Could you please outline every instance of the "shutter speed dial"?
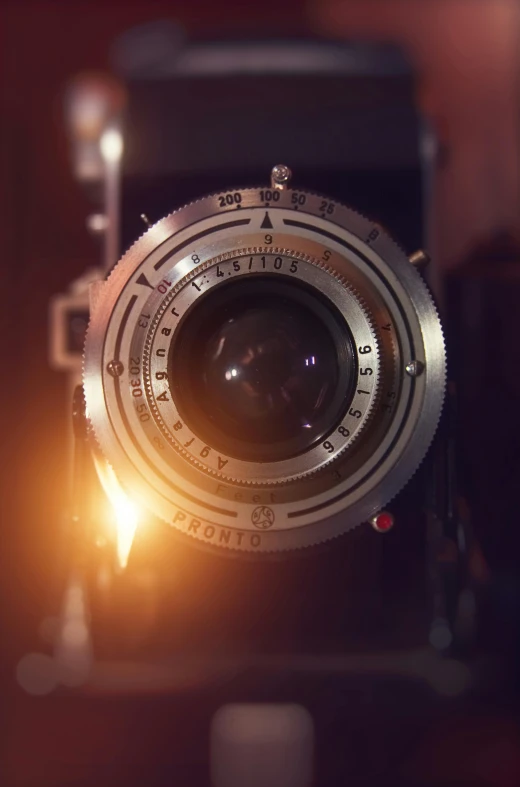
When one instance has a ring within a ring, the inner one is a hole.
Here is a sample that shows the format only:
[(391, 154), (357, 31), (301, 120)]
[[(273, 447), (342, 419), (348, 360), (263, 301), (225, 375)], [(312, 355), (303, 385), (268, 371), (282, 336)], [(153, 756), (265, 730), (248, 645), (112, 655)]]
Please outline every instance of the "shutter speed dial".
[[(439, 319), (424, 283), (405, 255), (380, 228), (336, 202), (301, 191), (257, 188), (223, 193), (193, 203), (152, 226), (122, 259), (96, 298), (85, 349), (85, 389), (88, 411), (97, 441), (123, 484), (145, 506), (175, 528), (215, 549), (264, 553), (289, 550), (329, 539), (368, 519), (401, 489), (421, 461), (434, 434), (441, 409), (445, 386), (444, 346)], [(421, 364), (422, 374), (413, 376), (405, 369), (413, 362)]]

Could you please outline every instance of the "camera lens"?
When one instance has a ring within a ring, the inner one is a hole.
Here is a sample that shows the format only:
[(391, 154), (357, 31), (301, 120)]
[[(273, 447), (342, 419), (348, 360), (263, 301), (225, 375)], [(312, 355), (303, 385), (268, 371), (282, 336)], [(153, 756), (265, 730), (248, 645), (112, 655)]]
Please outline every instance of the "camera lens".
[(169, 368), (170, 383), (178, 409), (194, 431), (209, 445), (233, 457), (253, 461), (274, 461), (291, 458), (308, 450), (333, 429), (344, 413), (352, 395), (357, 372), (350, 331), (342, 314), (318, 291), (280, 276), (259, 275), (246, 281), (225, 283), (198, 299), (184, 319), (171, 350)]
[[(322, 543), (366, 521), (404, 487), (430, 447), (442, 408), (446, 380), (444, 340), (437, 312), (422, 279), (404, 252), (373, 222), (326, 197), (285, 188), (270, 191), (268, 217), (265, 186), (212, 195), (167, 216), (134, 245), (96, 295), (85, 344), (84, 388), (89, 417), (97, 442), (121, 482), (144, 507), (190, 539), (220, 554), (272, 555)], [(268, 218), (274, 234), (264, 234)], [(422, 374), (406, 373), (415, 364)]]

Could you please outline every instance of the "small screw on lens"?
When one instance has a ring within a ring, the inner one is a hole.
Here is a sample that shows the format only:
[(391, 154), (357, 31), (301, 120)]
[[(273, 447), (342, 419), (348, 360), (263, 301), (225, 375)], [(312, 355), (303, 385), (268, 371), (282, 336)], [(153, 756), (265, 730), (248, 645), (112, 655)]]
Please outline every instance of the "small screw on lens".
[(271, 175), (271, 184), (273, 188), (282, 189), (287, 187), (289, 183), (292, 176), (292, 172), (288, 166), (281, 164), (272, 168)]
[(111, 376), (115, 378), (121, 376), (124, 370), (123, 362), (116, 360), (111, 360), (107, 365), (107, 371)]
[(405, 369), (408, 375), (412, 377), (416, 377), (420, 376), (423, 372), (425, 367), (421, 361), (417, 360), (414, 360), (406, 365)]

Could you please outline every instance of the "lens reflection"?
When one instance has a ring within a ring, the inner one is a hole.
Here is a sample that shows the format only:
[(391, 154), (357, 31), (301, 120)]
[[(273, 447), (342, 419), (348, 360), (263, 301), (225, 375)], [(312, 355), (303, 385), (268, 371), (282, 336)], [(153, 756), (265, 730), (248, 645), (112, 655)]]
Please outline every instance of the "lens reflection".
[(171, 359), (171, 377), (176, 400), (192, 429), (210, 444), (238, 458), (266, 461), (287, 458), (306, 450), (334, 424), (345, 404), (355, 369), (349, 331), (344, 321), (331, 304), (325, 304), (313, 291), (266, 276), (251, 281), (226, 284), (197, 303), (181, 328)]
[(221, 323), (207, 340), (202, 358), (200, 381), (204, 388), (205, 397), (212, 402), (212, 409), (223, 416), (234, 437), (263, 444), (290, 439), (298, 435), (302, 428), (309, 428), (326, 410), (330, 404), (338, 381), (338, 363), (333, 339), (320, 321), (307, 309), (287, 299), (272, 297), (244, 299), (232, 316), (224, 317)]

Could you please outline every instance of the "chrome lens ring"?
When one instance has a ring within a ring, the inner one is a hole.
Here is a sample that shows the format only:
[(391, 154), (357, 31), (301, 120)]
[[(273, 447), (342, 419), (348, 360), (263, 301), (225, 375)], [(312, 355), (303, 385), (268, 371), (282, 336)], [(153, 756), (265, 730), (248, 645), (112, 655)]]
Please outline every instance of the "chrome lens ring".
[[(340, 204), (302, 191), (250, 189), (211, 196), (185, 207), (152, 227), (126, 254), (96, 296), (86, 343), (84, 381), (88, 412), (97, 441), (122, 482), (143, 505), (179, 530), (212, 548), (263, 553), (295, 549), (325, 541), (365, 521), (401, 489), (421, 462), (433, 437), (441, 411), (445, 384), (445, 350), (439, 318), (425, 284), (402, 251), (379, 227)], [(272, 275), (289, 276), (274, 266), (294, 262), (309, 286), (327, 295), (343, 313), (356, 339), (358, 370), (372, 369), (372, 374), (358, 375), (356, 396), (369, 402), (365, 411), (353, 401), (350, 409), (361, 412), (356, 430), (343, 421), (316, 447), (289, 461), (256, 464), (214, 454), (210, 445), (202, 444), (190, 455), (188, 441), (179, 438), (174, 400), (158, 400), (166, 390), (157, 374), (165, 371), (162, 354), (169, 346), (158, 342), (164, 328), (174, 333), (175, 316), (170, 310), (196, 308), (197, 288), (216, 286), (224, 278), (251, 275), (232, 264), (258, 254), (269, 260)], [(365, 366), (359, 347), (372, 347), (375, 366)], [(412, 376), (405, 369), (413, 360), (422, 373)]]
[[(200, 269), (187, 275), (165, 298), (150, 326), (143, 346), (135, 347), (143, 356), (143, 377), (151, 413), (174, 449), (211, 475), (235, 482), (264, 485), (288, 482), (318, 471), (350, 447), (369, 421), (378, 393), (379, 376), (378, 337), (369, 317), (356, 293), (335, 273), (317, 261), (298, 252), (292, 254), (286, 249), (268, 249), (260, 247), (229, 252), (205, 263)], [(338, 437), (331, 451), (327, 444), (331, 443), (326, 437), (318, 444), (298, 456), (283, 461), (258, 463), (239, 460), (221, 452), (217, 452), (200, 437), (180, 415), (165, 369), (165, 358), (186, 313), (197, 308), (197, 302), (214, 288), (225, 286), (227, 282), (248, 279), (258, 282), (264, 272), (283, 281), (295, 276), (320, 293), (341, 313), (352, 335), (356, 351), (370, 350), (358, 356), (358, 366), (369, 354), (371, 375), (364, 375), (363, 388), (357, 388), (352, 399), (345, 403), (344, 417), (332, 426)]]

